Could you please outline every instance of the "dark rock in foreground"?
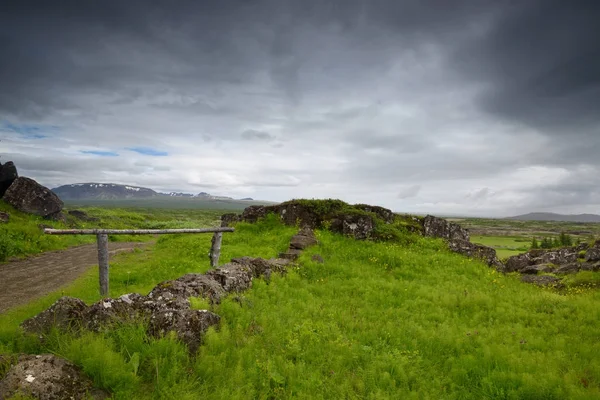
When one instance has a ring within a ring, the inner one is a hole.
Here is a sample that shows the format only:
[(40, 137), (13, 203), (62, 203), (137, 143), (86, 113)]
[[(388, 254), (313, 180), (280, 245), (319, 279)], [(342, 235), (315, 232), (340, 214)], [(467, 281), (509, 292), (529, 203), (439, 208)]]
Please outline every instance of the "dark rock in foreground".
[(52, 354), (45, 354), (41, 355), (26, 355), (19, 357), (17, 363), (11, 366), (7, 373), (0, 383), (0, 399), (7, 399), (15, 395), (28, 396), (38, 399), (51, 400), (76, 399), (103, 399), (109, 397), (108, 393), (93, 387), (92, 381), (88, 378), (73, 364)]
[(153, 314), (150, 320), (148, 331), (149, 335), (156, 337), (161, 337), (165, 335), (169, 332), (176, 332), (178, 339), (188, 346), (191, 353), (195, 354), (202, 341), (203, 334), (207, 331), (210, 326), (218, 325), (220, 321), (220, 316), (207, 310), (173, 309), (167, 309)]
[(0, 222), (9, 222), (10, 218), (10, 214), (9, 214), (5, 212), (1, 212), (0, 210)]
[(12, 161), (9, 161), (4, 164), (0, 164), (0, 198), (2, 198), (7, 190), (18, 177), (18, 175), (16, 167)]
[(40, 334), (47, 334), (54, 327), (62, 331), (68, 331), (77, 330), (82, 327), (85, 312), (87, 307), (85, 303), (79, 299), (66, 296), (62, 296), (46, 310), (31, 318), (24, 321), (21, 325), (26, 332)]
[(331, 222), (330, 230), (333, 232), (340, 233), (358, 240), (363, 240), (371, 238), (375, 227), (375, 222), (372, 216), (365, 214), (366, 215), (349, 213), (344, 213), (335, 217)]
[(32, 179), (24, 177), (19, 177), (13, 182), (4, 195), (4, 200), (20, 211), (45, 217), (51, 217), (60, 213), (63, 207), (63, 203), (58, 196), (49, 189), (39, 184)]

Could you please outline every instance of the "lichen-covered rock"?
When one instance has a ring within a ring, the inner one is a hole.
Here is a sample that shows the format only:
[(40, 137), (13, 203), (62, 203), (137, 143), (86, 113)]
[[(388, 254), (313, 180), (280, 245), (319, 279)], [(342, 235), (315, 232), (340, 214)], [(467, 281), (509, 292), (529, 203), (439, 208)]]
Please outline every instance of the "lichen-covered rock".
[(52, 328), (56, 328), (62, 331), (75, 330), (81, 329), (85, 312), (87, 307), (85, 303), (79, 299), (66, 296), (60, 298), (47, 309), (35, 316), (24, 321), (21, 326), (27, 333), (45, 334), (49, 332)]
[(558, 288), (563, 286), (561, 283), (559, 278), (553, 276), (545, 275), (524, 275), (521, 277), (521, 281), (527, 283), (535, 284), (539, 286), (553, 286)]
[(209, 327), (218, 324), (221, 318), (218, 315), (206, 310), (197, 310), (165, 309), (152, 315), (149, 323), (148, 334), (155, 337), (161, 337), (165, 335), (169, 332), (175, 332), (179, 340), (186, 344), (193, 355), (196, 351), (202, 342), (202, 337)]
[(274, 210), (268, 210), (266, 206), (256, 205), (245, 208), (241, 215), (239, 219), (243, 221), (252, 223), (256, 222), (260, 219), (265, 217), (268, 211), (276, 211)]
[(448, 246), (451, 251), (473, 258), (479, 259), (486, 263), (488, 266), (493, 267), (500, 271), (504, 271), (505, 267), (498, 259), (495, 249), (483, 245), (472, 243), (468, 241), (459, 239), (455, 239), (448, 242)]
[(444, 219), (429, 215), (427, 215), (423, 220), (424, 236), (430, 237), (443, 238), (449, 240), (453, 240), (457, 239), (466, 241), (470, 240), (469, 232), (456, 223), (450, 222)]
[[(107, 298), (103, 299), (87, 308), (84, 313), (84, 327), (94, 332), (105, 331), (113, 327), (114, 324), (134, 323), (136, 321), (141, 321), (150, 317), (152, 313), (170, 306), (167, 302), (157, 302), (149, 299), (145, 296), (135, 293), (123, 295), (116, 299)], [(181, 299), (186, 301), (189, 308), (187, 300)]]
[(20, 211), (45, 217), (54, 215), (60, 213), (63, 207), (63, 203), (58, 196), (49, 189), (41, 185), (32, 179), (24, 177), (19, 177), (13, 182), (4, 195), (4, 200)]
[(175, 280), (161, 282), (148, 294), (148, 298), (159, 301), (163, 299), (182, 298), (186, 299), (190, 297), (203, 297), (208, 299), (213, 303), (218, 304), (224, 294), (224, 290), (221, 284), (210, 275), (190, 273), (183, 276)]
[(578, 255), (578, 250), (574, 247), (560, 248), (562, 249), (552, 250), (546, 251), (538, 257), (532, 258), (532, 262), (536, 264), (547, 263), (551, 264), (560, 265), (572, 263), (577, 261)]
[(224, 292), (237, 292), (245, 290), (251, 287), (253, 275), (254, 275), (253, 270), (250, 266), (236, 263), (228, 263), (214, 270), (209, 271), (205, 274), (218, 282), (223, 288)]
[(580, 263), (580, 270), (585, 271), (589, 271), (596, 272), (600, 271), (600, 262), (590, 263), (586, 263)]
[(358, 240), (365, 240), (372, 237), (375, 225), (372, 215), (364, 214), (349, 213), (347, 214), (343, 213), (336, 216), (331, 222), (330, 230), (333, 232), (340, 233)]
[(7, 399), (17, 395), (33, 397), (37, 399), (50, 400), (79, 399), (103, 399), (109, 397), (108, 393), (93, 387), (92, 381), (82, 373), (80, 369), (73, 364), (52, 354), (44, 354), (40, 355), (26, 355), (19, 357), (18, 362), (12, 366), (0, 383), (0, 399)]

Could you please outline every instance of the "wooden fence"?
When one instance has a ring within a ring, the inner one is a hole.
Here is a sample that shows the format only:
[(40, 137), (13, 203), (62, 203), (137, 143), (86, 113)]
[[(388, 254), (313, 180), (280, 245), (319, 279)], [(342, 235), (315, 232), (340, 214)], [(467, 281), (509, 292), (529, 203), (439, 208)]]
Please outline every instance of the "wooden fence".
[(175, 234), (190, 233), (194, 234), (203, 233), (214, 233), (212, 240), (211, 249), (209, 255), (211, 267), (217, 267), (220, 255), (223, 232), (234, 232), (234, 228), (228, 227), (216, 227), (214, 228), (186, 229), (125, 229), (121, 230), (109, 229), (45, 229), (43, 233), (54, 235), (96, 235), (97, 239), (99, 270), (99, 276), (100, 294), (107, 297), (109, 288), (109, 263), (108, 240), (108, 235), (121, 235), (126, 234), (130, 235), (147, 234)]

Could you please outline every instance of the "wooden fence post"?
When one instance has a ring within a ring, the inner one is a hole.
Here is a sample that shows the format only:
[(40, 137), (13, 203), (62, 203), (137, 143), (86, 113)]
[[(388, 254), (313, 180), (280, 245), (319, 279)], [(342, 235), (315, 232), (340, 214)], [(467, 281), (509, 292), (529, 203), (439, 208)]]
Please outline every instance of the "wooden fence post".
[(109, 264), (108, 241), (108, 234), (97, 234), (98, 257), (99, 269), (99, 274), (100, 294), (104, 297), (108, 295), (109, 287)]
[(210, 264), (212, 268), (218, 267), (219, 260), (222, 240), (222, 232), (215, 232), (212, 239), (211, 244), (212, 242), (210, 253), (209, 255), (210, 259)]

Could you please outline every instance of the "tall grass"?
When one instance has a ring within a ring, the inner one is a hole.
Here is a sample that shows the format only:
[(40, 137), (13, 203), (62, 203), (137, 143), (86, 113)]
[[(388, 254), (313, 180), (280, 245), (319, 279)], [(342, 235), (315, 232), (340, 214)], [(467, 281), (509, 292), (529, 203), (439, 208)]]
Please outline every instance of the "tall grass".
[[(223, 318), (219, 329), (211, 329), (197, 355), (190, 357), (184, 347), (172, 338), (148, 339), (142, 326), (127, 326), (105, 334), (88, 334), (77, 338), (55, 332), (45, 344), (19, 333), (16, 327), (22, 319), (37, 312), (41, 304), (34, 304), (0, 317), (0, 346), (7, 352), (55, 352), (79, 364), (99, 386), (111, 390), (115, 398), (264, 399), (292, 398), (307, 399), (593, 399), (600, 397), (600, 315), (598, 290), (561, 294), (519, 282), (518, 276), (500, 275), (483, 264), (448, 252), (440, 240), (413, 238), (408, 246), (390, 243), (359, 242), (323, 231), (317, 232), (320, 244), (308, 250), (285, 277), (273, 276), (269, 283), (256, 279), (252, 288), (234, 299), (233, 295), (211, 309)], [(120, 258), (111, 271), (111, 296), (135, 290), (145, 293), (160, 280), (208, 269), (208, 239), (190, 235), (160, 238), (154, 249)], [(238, 224), (235, 233), (224, 235), (222, 260), (241, 255), (271, 257), (284, 250), (295, 230), (270, 218), (258, 224)], [(95, 300), (96, 280), (81, 279), (64, 293), (79, 296), (90, 302)], [(322, 265), (313, 261), (311, 255), (318, 253), (326, 260)], [(195, 307), (206, 307), (208, 303), (194, 300)]]

